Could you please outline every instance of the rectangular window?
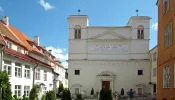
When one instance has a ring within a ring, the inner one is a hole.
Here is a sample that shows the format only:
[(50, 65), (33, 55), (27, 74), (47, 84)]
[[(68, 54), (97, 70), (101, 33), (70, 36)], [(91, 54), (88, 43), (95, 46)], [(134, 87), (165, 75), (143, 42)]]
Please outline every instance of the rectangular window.
[(75, 88), (75, 94), (79, 94), (79, 88)]
[(169, 7), (169, 0), (163, 0), (163, 14), (168, 11)]
[(164, 30), (164, 35), (165, 35), (164, 40), (165, 44), (164, 42), (165, 49), (166, 48), (172, 44), (172, 22), (170, 22), (166, 28)]
[(15, 85), (15, 94), (17, 97), (21, 97), (21, 85)]
[(10, 77), (11, 75), (11, 61), (4, 60), (4, 64), (3, 69), (6, 70), (6, 71)]
[(7, 42), (7, 46), (10, 50), (12, 47), (12, 43), (8, 41)]
[(138, 70), (138, 75), (143, 75), (143, 70)]
[(25, 78), (30, 78), (30, 66), (26, 65), (25, 64), (24, 75)]
[(20, 63), (15, 63), (15, 76), (18, 77), (22, 77), (22, 67)]
[(43, 94), (46, 94), (47, 90), (47, 87), (43, 87)]
[(36, 74), (35, 77), (36, 75), (36, 80), (40, 80), (40, 68), (36, 68)]
[(17, 52), (22, 53), (21, 47), (17, 47)]
[(30, 86), (24, 86), (24, 95), (27, 97), (29, 97), (30, 90)]
[(47, 81), (47, 71), (44, 70), (44, 81)]
[(154, 68), (153, 71), (153, 77), (157, 76), (157, 68)]
[(164, 68), (163, 73), (163, 87), (166, 88), (170, 88), (170, 66), (168, 66)]
[(154, 62), (158, 59), (155, 58), (157, 58), (157, 54), (156, 51), (153, 55), (153, 60)]
[(75, 75), (80, 75), (80, 70), (75, 70)]

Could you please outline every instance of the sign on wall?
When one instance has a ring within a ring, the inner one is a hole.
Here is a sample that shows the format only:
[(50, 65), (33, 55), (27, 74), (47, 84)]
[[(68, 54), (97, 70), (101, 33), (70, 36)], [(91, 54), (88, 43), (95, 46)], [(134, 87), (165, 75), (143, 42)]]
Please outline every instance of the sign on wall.
[(102, 51), (107, 52), (105, 51), (110, 52), (128, 52), (128, 45), (124, 44), (97, 44), (89, 46), (89, 50), (92, 51)]

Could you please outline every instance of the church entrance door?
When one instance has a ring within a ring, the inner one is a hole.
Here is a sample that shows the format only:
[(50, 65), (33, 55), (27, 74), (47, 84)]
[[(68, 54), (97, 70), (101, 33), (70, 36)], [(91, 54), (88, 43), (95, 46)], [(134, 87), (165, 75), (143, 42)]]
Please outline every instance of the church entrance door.
[(102, 88), (108, 88), (109, 90), (110, 86), (110, 81), (102, 81)]

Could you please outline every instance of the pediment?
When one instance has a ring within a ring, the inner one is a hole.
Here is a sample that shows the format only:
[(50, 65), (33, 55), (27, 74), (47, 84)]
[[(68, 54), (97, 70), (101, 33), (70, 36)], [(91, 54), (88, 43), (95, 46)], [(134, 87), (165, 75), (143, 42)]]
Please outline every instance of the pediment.
[(121, 40), (126, 39), (124, 40), (128, 39), (128, 38), (117, 33), (113, 32), (104, 32), (106, 33), (102, 33), (95, 36), (88, 38), (91, 39), (98, 39), (111, 40), (117, 39), (118, 40), (123, 39)]

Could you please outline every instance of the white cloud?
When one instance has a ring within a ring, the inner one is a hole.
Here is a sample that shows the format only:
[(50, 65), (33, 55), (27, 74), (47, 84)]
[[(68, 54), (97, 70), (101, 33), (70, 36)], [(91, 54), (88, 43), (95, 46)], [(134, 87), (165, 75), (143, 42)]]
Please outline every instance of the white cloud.
[(0, 13), (2, 13), (4, 11), (2, 7), (0, 5)]
[(62, 54), (66, 51), (65, 47), (64, 49), (59, 48), (55, 48), (51, 46), (45, 48), (48, 50), (52, 49), (51, 50), (53, 51), (51, 52), (53, 56), (55, 56), (57, 60), (61, 61), (63, 66), (67, 68), (68, 67), (68, 63), (65, 61), (68, 60), (68, 53), (64, 54)]
[(158, 27), (158, 23), (156, 22), (157, 23), (153, 23), (151, 27), (151, 29), (152, 27), (154, 31), (157, 31)]
[(39, 2), (41, 6), (43, 6), (46, 11), (54, 8), (55, 7), (50, 4), (50, 3), (43, 1), (45, 0), (40, 0)]

